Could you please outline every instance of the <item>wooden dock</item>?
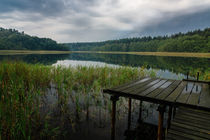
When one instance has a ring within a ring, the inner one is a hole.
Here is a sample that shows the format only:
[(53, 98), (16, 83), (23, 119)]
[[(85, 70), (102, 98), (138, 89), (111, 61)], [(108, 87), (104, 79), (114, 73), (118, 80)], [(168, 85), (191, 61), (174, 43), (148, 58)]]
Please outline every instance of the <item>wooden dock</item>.
[(166, 140), (210, 140), (210, 112), (192, 109), (180, 107), (174, 119), (172, 120), (170, 129), (168, 131), (166, 138)]
[(210, 112), (210, 96), (209, 87), (210, 83), (203, 81), (185, 80), (179, 81), (181, 80), (174, 80), (155, 78), (145, 77), (147, 78), (142, 78), (111, 89), (107, 89), (103, 90), (104, 93), (108, 93), (112, 95), (111, 99), (113, 103), (112, 106), (112, 140), (115, 136), (115, 120), (116, 102), (119, 97), (125, 97), (129, 98), (129, 113), (130, 115), (131, 103), (131, 99), (136, 99), (141, 101), (145, 101), (154, 103), (159, 104), (158, 110), (159, 112), (158, 136), (158, 139), (162, 139), (162, 127), (164, 114), (166, 106), (169, 106), (169, 110), (168, 127), (170, 127), (171, 117), (172, 111), (175, 115), (176, 107), (184, 107), (201, 110), (205, 111)]

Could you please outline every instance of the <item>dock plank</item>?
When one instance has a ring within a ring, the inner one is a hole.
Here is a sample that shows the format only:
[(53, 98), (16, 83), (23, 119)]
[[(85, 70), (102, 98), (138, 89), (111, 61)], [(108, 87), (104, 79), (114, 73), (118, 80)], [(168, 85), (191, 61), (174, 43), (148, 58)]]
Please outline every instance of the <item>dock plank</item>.
[(149, 97), (154, 98), (167, 88), (172, 82), (173, 81), (168, 81), (166, 82), (158, 88), (151, 92), (151, 93), (145, 96)]
[(189, 97), (186, 103), (187, 104), (197, 105), (199, 103), (199, 99), (201, 91), (201, 84), (199, 83), (195, 83), (193, 88), (192, 91), (192, 92)]
[(110, 88), (110, 90), (117, 90), (126, 88), (130, 85), (135, 83), (136, 82), (141, 80), (145, 78), (144, 76), (144, 78), (140, 78), (133, 80), (129, 81), (129, 82), (122, 84), (121, 85)]
[(162, 100), (169, 96), (177, 87), (180, 83), (182, 81), (174, 81), (171, 85), (166, 88), (163, 92), (156, 97), (157, 99), (161, 99)]
[(209, 84), (202, 84), (202, 88), (200, 97), (200, 101), (198, 105), (199, 106), (203, 106), (209, 108), (210, 108), (210, 95), (209, 88), (210, 90)]
[(148, 80), (152, 79), (148, 77), (145, 77), (145, 78), (137, 80), (132, 81), (126, 84), (125, 83), (123, 87), (123, 85), (115, 88), (110, 89), (112, 90), (121, 91), (122, 90), (130, 88), (136, 85), (147, 81)]
[(174, 126), (182, 127), (186, 129), (199, 131), (199, 132), (207, 134), (209, 133), (209, 131), (205, 129), (196, 127), (197, 126), (190, 126), (186, 124), (184, 124), (177, 122), (172, 121), (171, 123), (171, 127)]
[(173, 129), (170, 129), (168, 133), (169, 133), (173, 134), (177, 136), (184, 137), (185, 139), (196, 140), (208, 140), (205, 138), (203, 138), (199, 136), (191, 135), (193, 134), (188, 134), (182, 131), (178, 131)]
[(201, 110), (197, 110), (189, 108), (184, 107), (180, 107), (178, 108), (182, 110), (179, 111), (189, 112), (187, 113), (197, 114), (203, 116), (204, 115), (205, 116), (209, 116), (210, 119), (210, 110), (209, 112)]
[(169, 131), (167, 135), (167, 136), (166, 140), (193, 140), (176, 134), (172, 133)]
[(126, 84), (124, 84), (115, 88), (108, 89), (102, 90), (105, 92), (103, 93), (108, 93), (113, 95), (135, 99), (159, 104), (163, 104), (178, 107), (182, 106), (185, 107), (207, 111), (210, 111), (210, 103), (209, 105), (210, 99), (209, 86), (208, 82), (204, 83), (203, 82), (189, 81), (182, 81), (165, 79), (155, 78), (151, 78), (147, 77), (137, 80), (135, 80)]
[(183, 81), (182, 81), (178, 87), (166, 98), (167, 101), (171, 101), (172, 102), (176, 101), (176, 100), (178, 97), (182, 92), (187, 84), (187, 82)]
[[(166, 139), (171, 139), (178, 140), (183, 137), (187, 138), (185, 139), (200, 140), (209, 140), (210, 138), (210, 117), (208, 117), (208, 111), (202, 111), (202, 114), (204, 115), (202, 115), (194, 114), (194, 112), (200, 111), (196, 109), (191, 109), (190, 108), (191, 112), (184, 112), (188, 109), (186, 108), (180, 107), (182, 108), (178, 108), (178, 110), (174, 119), (172, 120), (170, 129), (168, 130), (168, 134)], [(174, 138), (171, 136), (175, 136)], [(205, 119), (201, 118), (204, 117)], [(203, 112), (207, 112), (205, 113), (203, 113)]]
[(150, 88), (154, 85), (158, 83), (160, 80), (161, 79), (157, 79), (148, 84), (134, 91), (130, 92), (132, 94), (137, 94), (138, 95), (142, 92)]
[(182, 103), (186, 103), (191, 93), (194, 86), (194, 83), (190, 82), (188, 82), (184, 89), (176, 101), (177, 102)]
[(140, 95), (145, 96), (143, 95), (147, 95), (151, 92), (163, 85), (167, 80), (160, 80), (160, 81), (148, 89), (140, 93)]
[(210, 135), (206, 133), (202, 133), (202, 132), (190, 129), (187, 129), (183, 127), (178, 127), (173, 125), (173, 127), (172, 125), (170, 129), (172, 130), (176, 130), (186, 133), (186, 134), (195, 135), (195, 136), (207, 139), (210, 139)]
[(148, 84), (153, 82), (154, 81), (158, 79), (154, 78), (155, 79), (149, 79), (143, 82), (141, 82), (137, 84), (134, 84), (136, 85), (129, 88), (122, 90), (119, 91), (126, 93), (130, 93), (137, 90), (138, 89), (143, 87)]
[(205, 115), (203, 115), (192, 113), (187, 112), (183, 111), (179, 111), (179, 114), (187, 115), (188, 116), (192, 116), (198, 118), (200, 118), (204, 120), (209, 120), (209, 116)]

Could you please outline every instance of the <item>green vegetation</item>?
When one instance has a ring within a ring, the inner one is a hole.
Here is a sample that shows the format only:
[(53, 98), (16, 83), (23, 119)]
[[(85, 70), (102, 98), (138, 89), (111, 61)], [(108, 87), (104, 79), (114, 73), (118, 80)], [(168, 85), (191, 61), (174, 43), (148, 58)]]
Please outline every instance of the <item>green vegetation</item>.
[[(210, 67), (209, 58), (187, 57), (171, 57), (163, 56), (165, 57), (154, 56), (138, 55), (122, 54), (118, 54), (116, 51), (116, 54), (110, 53), (72, 53), (71, 55), (67, 56), (68, 59), (73, 60), (91, 61), (95, 61), (104, 62), (110, 64), (114, 64), (118, 65), (136, 67), (144, 67), (147, 69), (151, 69), (149, 68), (155, 69), (159, 69), (165, 71), (169, 71), (177, 74), (181, 73), (186, 75), (189, 72), (192, 77), (196, 77), (197, 72), (200, 72), (200, 78), (203, 80), (210, 80)], [(29, 59), (29, 58), (30, 57), (26, 58)]]
[(14, 29), (8, 29), (0, 28), (0, 50), (68, 50), (68, 48), (63, 45), (55, 43), (57, 42), (51, 39), (47, 38), (43, 38), (33, 37), (28, 35), (23, 32), (21, 33)]
[[(62, 122), (67, 119), (66, 123), (70, 123), (74, 124), (74, 119), (71, 117), (67, 117), (67, 115), (72, 113), (68, 105), (70, 98), (72, 98), (72, 101), (76, 108), (77, 113), (81, 111), (82, 106), (80, 103), (80, 99), (84, 99), (82, 103), (89, 104), (93, 104), (89, 96), (93, 97), (98, 105), (102, 104), (103, 97), (101, 93), (102, 89), (118, 85), (124, 83), (142, 76), (146, 76), (145, 70), (136, 68), (126, 67), (113, 68), (107, 67), (83, 67), (79, 66), (75, 68), (71, 67), (68, 68), (60, 67), (45, 66), (40, 64), (33, 65), (20, 62), (12, 62), (4, 61), (0, 63), (0, 135), (0, 139), (55, 139), (59, 134), (63, 135), (65, 129), (61, 131), (59, 126), (54, 122)], [(56, 115), (49, 111), (51, 109), (46, 108), (47, 112), (44, 115), (43, 110), (46, 96), (49, 96), (47, 91), (55, 89), (57, 100), (56, 105), (59, 109), (59, 121), (54, 118)], [(154, 76), (154, 72), (147, 73)], [(108, 103), (108, 107), (112, 105)]]
[(197, 30), (185, 33), (180, 33), (169, 36), (146, 37), (138, 38), (131, 38), (101, 42), (83, 43), (71, 43), (63, 44), (70, 48), (71, 51), (111, 51), (132, 52), (210, 52), (210, 28), (207, 28), (203, 30)]

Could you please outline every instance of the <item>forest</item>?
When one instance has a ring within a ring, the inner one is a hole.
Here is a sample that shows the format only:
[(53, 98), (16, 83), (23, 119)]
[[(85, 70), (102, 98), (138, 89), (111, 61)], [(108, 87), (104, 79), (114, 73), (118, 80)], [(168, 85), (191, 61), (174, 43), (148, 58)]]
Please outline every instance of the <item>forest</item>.
[(161, 36), (151, 37), (151, 36), (135, 38), (129, 38), (116, 40), (112, 40), (101, 42), (93, 42), (73, 43), (69, 43), (63, 44), (70, 48), (71, 51), (111, 51), (132, 52), (210, 52), (210, 28), (207, 28), (203, 30), (197, 29), (199, 30), (190, 31), (186, 33), (179, 33), (168, 36)]
[(19, 32), (18, 30), (12, 29), (8, 29), (0, 28), (0, 50), (60, 50), (65, 51), (63, 50), (68, 50), (68, 48), (61, 44), (59, 44), (55, 41), (51, 39), (47, 38), (39, 38), (34, 36), (30, 36), (26, 34), (23, 32)]
[(13, 29), (8, 29), (0, 28), (0, 50), (57, 50), (68, 51), (66, 50), (75, 51), (110, 51), (133, 52), (201, 52), (210, 53), (210, 27), (203, 30), (197, 29), (199, 30), (190, 31), (186, 33), (179, 33), (168, 36), (169, 35), (163, 36), (157, 36), (153, 37), (149, 36), (142, 37), (128, 38), (116, 40), (111, 40), (100, 42), (87, 42), (69, 43), (65, 43), (59, 44), (55, 41), (51, 39), (47, 38), (39, 38), (35, 36), (31, 36), (17, 30)]

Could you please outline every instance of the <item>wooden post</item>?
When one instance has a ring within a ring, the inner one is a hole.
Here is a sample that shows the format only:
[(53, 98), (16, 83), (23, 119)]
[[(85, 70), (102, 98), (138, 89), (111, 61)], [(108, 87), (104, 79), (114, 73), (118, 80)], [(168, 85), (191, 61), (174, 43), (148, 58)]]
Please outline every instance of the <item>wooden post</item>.
[(164, 115), (165, 109), (165, 105), (159, 105), (158, 109), (156, 110), (159, 111), (159, 115), (158, 128), (158, 135), (157, 140), (162, 140), (163, 138), (163, 125)]
[(171, 128), (170, 127), (171, 122), (172, 110), (172, 106), (169, 106), (168, 118), (167, 123), (167, 129)]
[(176, 114), (176, 107), (174, 107), (173, 110), (173, 120)]
[[(199, 72), (197, 72), (197, 81), (199, 81)], [(198, 85), (196, 85), (196, 91), (198, 91)]]
[(131, 102), (132, 102), (131, 98), (129, 98), (128, 107), (128, 130), (130, 130), (131, 120)]
[(142, 104), (144, 102), (140, 100), (139, 115), (138, 122), (139, 123), (143, 122), (142, 121)]
[(199, 72), (197, 72), (197, 82), (199, 79)]
[(118, 96), (111, 96), (110, 100), (112, 101), (112, 114), (111, 118), (112, 116), (111, 130), (111, 140), (115, 140), (115, 128), (116, 114), (116, 101), (120, 99), (119, 98)]
[(187, 72), (187, 79), (188, 81), (189, 72)]

